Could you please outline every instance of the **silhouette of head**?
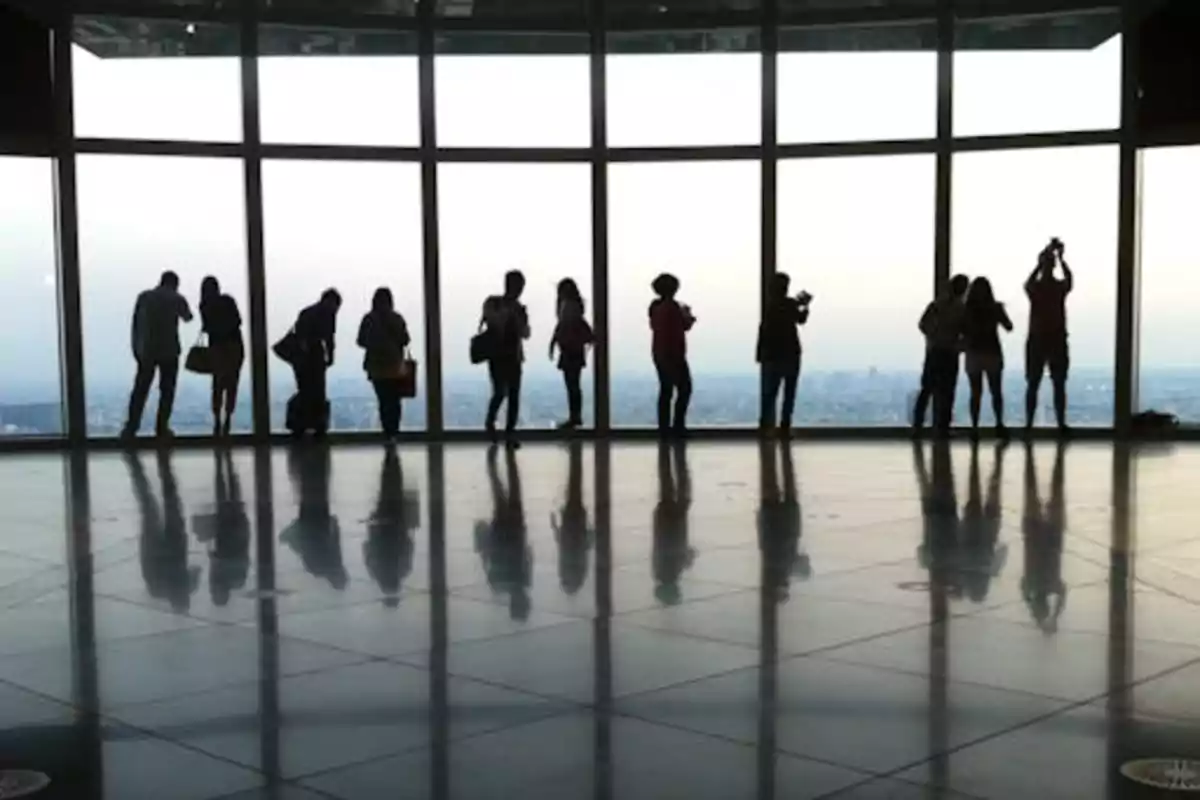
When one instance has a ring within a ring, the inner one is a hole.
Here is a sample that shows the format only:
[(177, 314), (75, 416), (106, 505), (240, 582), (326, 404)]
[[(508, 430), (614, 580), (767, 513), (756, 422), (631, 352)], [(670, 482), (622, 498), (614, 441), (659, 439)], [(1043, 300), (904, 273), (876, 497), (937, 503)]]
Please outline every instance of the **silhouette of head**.
[(389, 312), (394, 310), (394, 299), (391, 290), (385, 287), (381, 287), (375, 291), (372, 301), (372, 310), (378, 312)]
[(515, 299), (521, 296), (526, 284), (526, 279), (522, 272), (518, 270), (511, 270), (505, 274), (504, 278), (505, 296)]
[(790, 286), (790, 276), (782, 272), (777, 272), (770, 277), (769, 290), (771, 297), (778, 299), (787, 296)]
[(679, 279), (675, 276), (669, 273), (662, 273), (652, 281), (651, 287), (655, 294), (662, 298), (667, 299), (673, 298), (677, 293), (680, 287)]
[(974, 308), (985, 308), (995, 304), (994, 294), (989, 280), (984, 277), (978, 277), (971, 283), (967, 301), (970, 306)]
[(582, 298), (581, 293), (575, 281), (570, 278), (563, 278), (557, 285), (557, 297), (560, 302), (566, 300), (572, 300), (582, 303)]
[(335, 312), (339, 310), (342, 304), (342, 299), (340, 293), (335, 289), (331, 288), (324, 291), (320, 299), (321, 304)]
[(206, 276), (202, 281), (200, 288), (200, 296), (202, 302), (210, 299), (214, 299), (220, 295), (220, 286), (218, 280), (213, 276)]
[(174, 271), (166, 271), (161, 275), (160, 282), (160, 286), (167, 289), (173, 290), (177, 290), (180, 282), (179, 277)]
[(1049, 276), (1053, 272), (1056, 262), (1056, 250), (1053, 242), (1042, 250), (1038, 259), (1038, 268), (1045, 276)]
[(970, 286), (970, 280), (966, 275), (958, 274), (951, 278), (949, 286), (951, 297), (959, 298), (966, 294)]

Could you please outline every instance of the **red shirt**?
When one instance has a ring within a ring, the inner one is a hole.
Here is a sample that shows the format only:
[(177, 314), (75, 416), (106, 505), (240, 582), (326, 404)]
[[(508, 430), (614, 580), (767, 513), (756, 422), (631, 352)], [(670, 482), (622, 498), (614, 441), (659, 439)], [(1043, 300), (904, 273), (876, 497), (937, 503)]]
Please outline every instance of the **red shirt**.
[(655, 357), (682, 358), (686, 356), (686, 332), (690, 326), (681, 305), (673, 300), (656, 299), (649, 307), (649, 318), (652, 331), (652, 352)]

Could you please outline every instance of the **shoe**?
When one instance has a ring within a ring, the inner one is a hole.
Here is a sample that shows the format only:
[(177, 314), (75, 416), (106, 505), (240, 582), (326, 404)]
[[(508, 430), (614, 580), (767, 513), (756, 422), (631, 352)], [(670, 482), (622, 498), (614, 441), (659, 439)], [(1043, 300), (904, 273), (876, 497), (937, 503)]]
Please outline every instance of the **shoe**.
[(1070, 426), (1065, 424), (1059, 426), (1058, 431), (1058, 435), (1060, 439), (1070, 439), (1073, 435), (1073, 431)]
[(222, 429), (221, 436), (228, 438), (231, 434), (232, 420), (228, 417), (223, 424)]
[(509, 434), (505, 436), (505, 447), (511, 450), (517, 450), (521, 448), (521, 442), (517, 439), (515, 435)]
[(779, 427), (778, 432), (778, 438), (784, 441), (790, 441), (792, 438), (792, 427), (789, 425)]
[(777, 431), (774, 424), (760, 423), (759, 428), (759, 436), (765, 439), (773, 437)]
[(498, 435), (494, 424), (485, 424), (485, 431), (491, 444), (494, 445), (498, 443)]
[(1006, 426), (1002, 424), (997, 424), (996, 429), (996, 435), (997, 439), (1003, 442), (1007, 442), (1010, 438), (1009, 432)]
[(563, 431), (568, 430), (572, 430), (578, 427), (580, 423), (574, 420), (569, 419), (560, 423), (556, 426), (558, 430)]
[(223, 429), (220, 423), (214, 422), (212, 430), (212, 438), (221, 438), (223, 434)]
[(129, 427), (124, 427), (120, 433), (119, 440), (127, 444), (131, 444), (135, 442), (137, 438), (137, 431)]
[(156, 438), (160, 440), (167, 441), (173, 439), (175, 435), (173, 431), (169, 428), (164, 427), (156, 430)]

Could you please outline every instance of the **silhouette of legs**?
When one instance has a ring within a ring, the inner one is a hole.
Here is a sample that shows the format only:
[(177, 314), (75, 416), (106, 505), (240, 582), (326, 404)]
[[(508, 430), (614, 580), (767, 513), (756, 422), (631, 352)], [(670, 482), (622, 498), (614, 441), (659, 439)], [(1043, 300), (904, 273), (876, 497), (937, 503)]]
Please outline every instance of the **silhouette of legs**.
[(489, 363), (489, 375), (492, 386), (492, 396), (490, 400), (485, 425), (486, 430), (494, 435), (496, 427), (496, 420), (501, 404), (507, 402), (507, 431), (510, 435), (516, 430), (519, 413), (519, 406), (521, 379), (521, 363), (514, 359), (491, 359)]
[(981, 371), (971, 370), (968, 375), (970, 394), (969, 406), (972, 435), (976, 433), (978, 428), (982, 401), (983, 381), (983, 374)]
[(799, 373), (798, 365), (793, 369), (788, 369), (783, 376), (783, 397), (780, 418), (780, 429), (785, 432), (790, 430), (793, 418)]
[(997, 430), (1002, 436), (1005, 432), (1004, 415), (1004, 408), (1002, 382), (1002, 369), (990, 369), (985, 372), (989, 392), (991, 397), (993, 412)]
[(122, 434), (129, 437), (135, 436), (140, 427), (146, 401), (156, 372), (156, 364), (149, 360), (138, 360), (137, 369), (133, 388), (130, 397), (126, 422)]
[(762, 429), (767, 430), (774, 427), (775, 419), (775, 405), (783, 379), (782, 373), (774, 364), (764, 363), (762, 367), (762, 383), (760, 407), (760, 416), (759, 425)]
[(402, 413), (401, 404), (400, 381), (389, 379), (372, 380), (378, 403), (381, 426), (385, 436), (394, 437), (399, 433)]
[(564, 365), (562, 369), (568, 402), (569, 415), (564, 427), (574, 427), (582, 424), (582, 394), (581, 383), (582, 365), (570, 364)]
[(170, 430), (169, 426), (174, 404), (179, 367), (178, 359), (167, 362), (162, 362), (158, 365), (159, 375), (159, 390), (160, 394), (156, 425), (156, 431), (158, 435), (169, 434)]

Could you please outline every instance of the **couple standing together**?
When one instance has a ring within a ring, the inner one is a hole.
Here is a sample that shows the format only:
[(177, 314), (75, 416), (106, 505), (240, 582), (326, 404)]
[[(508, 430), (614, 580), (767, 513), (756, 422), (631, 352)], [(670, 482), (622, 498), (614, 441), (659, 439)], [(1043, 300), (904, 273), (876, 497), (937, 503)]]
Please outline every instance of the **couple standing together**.
[[(1004, 362), (999, 330), (1011, 331), (1014, 326), (1003, 304), (995, 299), (989, 279), (979, 276), (972, 281), (964, 275), (955, 275), (945, 292), (927, 307), (918, 325), (926, 340), (926, 353), (920, 389), (913, 412), (914, 433), (920, 433), (931, 400), (933, 404), (934, 431), (941, 436), (949, 435), (959, 368), (959, 353), (965, 353), (965, 366), (970, 388), (971, 435), (977, 435), (985, 381), (991, 397), (998, 436), (1006, 437), (1002, 383)], [(1037, 264), (1023, 286), (1031, 306), (1025, 356), (1026, 380), (1026, 431), (1033, 427), (1041, 381), (1048, 369), (1053, 386), (1056, 421), (1061, 435), (1069, 434), (1066, 418), (1066, 385), (1070, 364), (1066, 317), (1066, 300), (1074, 285), (1073, 273), (1064, 258), (1065, 246), (1056, 237), (1040, 252)], [(1055, 276), (1056, 268), (1061, 268), (1062, 278)]]

